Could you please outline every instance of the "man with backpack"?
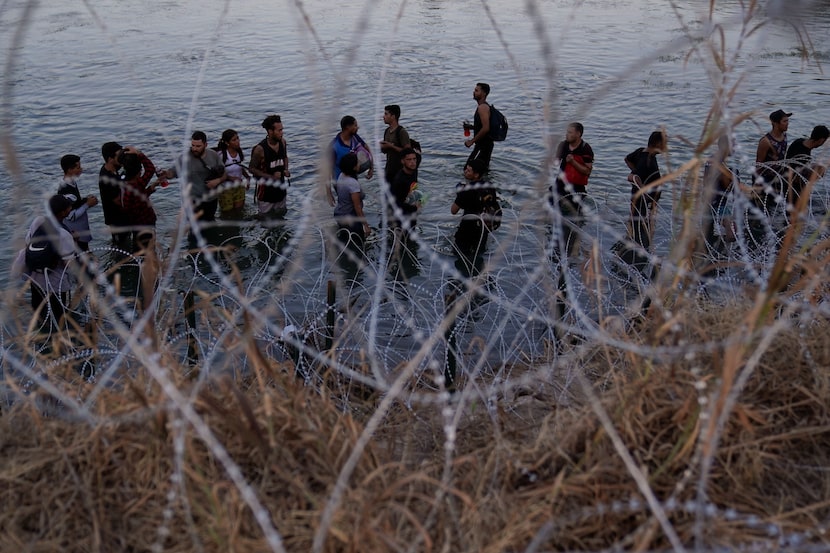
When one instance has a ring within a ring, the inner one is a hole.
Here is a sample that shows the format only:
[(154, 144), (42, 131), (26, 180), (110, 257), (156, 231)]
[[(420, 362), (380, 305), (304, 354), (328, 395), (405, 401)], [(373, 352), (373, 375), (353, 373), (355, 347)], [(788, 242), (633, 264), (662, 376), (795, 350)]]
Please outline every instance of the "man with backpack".
[(394, 179), (402, 168), (402, 151), (406, 148), (410, 148), (410, 138), (406, 129), (399, 124), (401, 109), (399, 105), (387, 105), (384, 109), (383, 120), (387, 127), (384, 132), (384, 137), (380, 144), (381, 152), (386, 154), (385, 177), (387, 183), (392, 183)]
[(64, 195), (56, 194), (49, 199), (49, 207), (52, 217), (38, 216), (32, 222), (26, 237), (26, 247), (20, 251), (12, 267), (12, 274), (21, 276), (30, 281), (31, 305), (39, 323), (41, 329), (51, 331), (57, 329), (64, 315), (72, 282), (71, 276), (66, 269), (68, 260), (72, 259), (75, 252), (75, 242), (71, 233), (62, 223), (72, 210), (72, 202)]
[(484, 172), (488, 171), (492, 152), (494, 145), (494, 141), (491, 135), (491, 107), (487, 102), (487, 97), (490, 91), (489, 83), (476, 83), (473, 94), (473, 98), (477, 103), (477, 107), (474, 114), (473, 131), (473, 136), (463, 142), (467, 148), (474, 146), (473, 150), (466, 161), (468, 163), (474, 160), (481, 162)]

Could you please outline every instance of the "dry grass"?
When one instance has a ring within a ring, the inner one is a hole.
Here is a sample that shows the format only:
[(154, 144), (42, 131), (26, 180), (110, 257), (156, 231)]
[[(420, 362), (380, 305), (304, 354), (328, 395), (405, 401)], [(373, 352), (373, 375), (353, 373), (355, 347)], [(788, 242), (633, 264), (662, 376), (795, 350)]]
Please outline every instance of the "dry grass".
[[(770, 523), (785, 534), (819, 541), (817, 527), (830, 517), (830, 477), (825, 464), (830, 445), (828, 321), (816, 320), (784, 329), (761, 357), (716, 440), (707, 432), (720, 392), (728, 389), (723, 369), (729, 348), (752, 352), (744, 343), (724, 347), (722, 340), (754, 306), (703, 309), (668, 333), (648, 319), (630, 341), (649, 345), (648, 351), (679, 342), (716, 345), (694, 356), (678, 355), (661, 362), (638, 355), (634, 346), (613, 368), (605, 363), (606, 357), (588, 349), (569, 359), (597, 380), (581, 402), (565, 407), (543, 393), (499, 399), (493, 409), (484, 409), (464, 394), (452, 404), (454, 423), (434, 404), (407, 409), (395, 404), (361, 454), (326, 534), (324, 551), (518, 551), (538, 543), (540, 550), (667, 549), (671, 545), (598, 414), (604, 411), (684, 544), (700, 538), (709, 549), (759, 542), (774, 551), (778, 537), (767, 535)], [(165, 551), (262, 551), (271, 550), (251, 509), (214, 450), (193, 431), (160, 388), (141, 375), (124, 391), (106, 391), (95, 403), (102, 422), (43, 417), (33, 405), (22, 403), (2, 416), (0, 551), (147, 551), (160, 544)], [(344, 413), (332, 390), (303, 387), (289, 366), (271, 366), (247, 381), (178, 382), (196, 413), (225, 448), (268, 513), (287, 551), (309, 551), (330, 493), (380, 398), (354, 399), (352, 413)], [(450, 456), (446, 452), (448, 427), (457, 433)], [(708, 454), (713, 461), (707, 475), (701, 468)], [(705, 512), (702, 524), (696, 523), (697, 505)], [(701, 481), (706, 495), (697, 497)]]

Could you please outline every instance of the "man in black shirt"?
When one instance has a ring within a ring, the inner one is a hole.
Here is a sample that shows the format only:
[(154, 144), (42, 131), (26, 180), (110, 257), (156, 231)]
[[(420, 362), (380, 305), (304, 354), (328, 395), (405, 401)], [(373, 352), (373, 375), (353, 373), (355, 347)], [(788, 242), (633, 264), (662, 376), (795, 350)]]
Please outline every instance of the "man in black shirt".
[(809, 138), (801, 138), (794, 140), (787, 151), (786, 157), (790, 166), (788, 203), (793, 206), (798, 200), (804, 188), (813, 178), (817, 180), (823, 177), (826, 169), (823, 165), (815, 164), (812, 161), (811, 151), (823, 145), (830, 136), (830, 131), (825, 125), (819, 125), (814, 128)]
[(105, 224), (109, 225), (112, 235), (113, 244), (117, 247), (131, 252), (128, 243), (131, 235), (130, 231), (124, 228), (130, 225), (118, 202), (121, 195), (123, 183), (123, 177), (119, 172), (121, 165), (119, 160), (122, 150), (122, 146), (116, 142), (107, 142), (102, 147), (102, 157), (106, 160), (99, 173), (99, 189)]
[(417, 156), (413, 148), (405, 148), (401, 153), (402, 168), (397, 173), (390, 184), (390, 219), (394, 226), (410, 229), (415, 225), (414, 215), (418, 209), (419, 205), (411, 200), (411, 195), (417, 187), (418, 174), (417, 167)]

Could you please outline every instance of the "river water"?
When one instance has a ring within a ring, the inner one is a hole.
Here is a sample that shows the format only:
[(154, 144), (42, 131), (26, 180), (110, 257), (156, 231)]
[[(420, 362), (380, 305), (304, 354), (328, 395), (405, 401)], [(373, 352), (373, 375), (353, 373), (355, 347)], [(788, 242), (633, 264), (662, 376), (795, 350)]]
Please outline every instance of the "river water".
[[(708, 1), (695, 0), (676, 4), (653, 0), (495, 0), (325, 1), (137, 1), (39, 2), (5, 1), (0, 15), (4, 129), (0, 189), (6, 224), (0, 230), (0, 262), (6, 267), (19, 247), (26, 228), (60, 178), (59, 158), (70, 151), (83, 157), (82, 192), (96, 193), (101, 144), (111, 140), (140, 147), (160, 166), (168, 166), (187, 145), (191, 130), (204, 129), (212, 146), (224, 128), (238, 129), (245, 152), (265, 135), (259, 124), (268, 113), (279, 113), (284, 120), (293, 176), (285, 227), (291, 232), (289, 250), (257, 222), (242, 224), (237, 261), (242, 268), (243, 288), (263, 303), (279, 303), (280, 323), (304, 324), (325, 299), (325, 282), (338, 272), (324, 246), (331, 221), (317, 167), (344, 114), (356, 116), (366, 140), (376, 144), (383, 132), (383, 105), (401, 104), (403, 124), (425, 149), (419, 182), (430, 198), (420, 217), (417, 262), (406, 270), (406, 302), (393, 301), (388, 313), (376, 289), (389, 279), (383, 241), (375, 241), (361, 283), (372, 321), (365, 325), (367, 339), (383, 350), (394, 336), (406, 336), (411, 349), (436, 327), (447, 280), (455, 277), (449, 238), (458, 222), (448, 211), (467, 155), (460, 121), (473, 117), (472, 89), (478, 80), (491, 84), (490, 100), (509, 117), (509, 138), (495, 147), (490, 179), (499, 186), (506, 207), (505, 222), (489, 249), (493, 308), (484, 317), (493, 329), (482, 332), (485, 342), (499, 335), (501, 354), (532, 349), (540, 336), (520, 321), (546, 316), (544, 275), (556, 273), (545, 252), (549, 228), (541, 198), (551, 179), (545, 162), (569, 121), (580, 120), (597, 157), (588, 190), (599, 215), (587, 228), (604, 237), (603, 249), (622, 236), (629, 207), (624, 155), (645, 143), (651, 130), (666, 128), (671, 151), (661, 167), (674, 168), (691, 158), (719, 90), (731, 90), (723, 112), (736, 122), (736, 163), (749, 168), (758, 138), (769, 129), (767, 114), (780, 107), (792, 112), (790, 140), (808, 134), (814, 125), (830, 123), (826, 63), (830, 56), (830, 2), (768, 3), (747, 25), (766, 22), (750, 34), (743, 25), (742, 2), (718, 0), (711, 20)], [(154, 194), (162, 252), (171, 248), (181, 201), (177, 184)], [(172, 270), (169, 288), (222, 288), (209, 269), (184, 263)], [(667, 248), (674, 232), (671, 211), (673, 189), (669, 185), (656, 238), (658, 247)], [(374, 228), (380, 225), (379, 177), (365, 183), (368, 212)], [(97, 248), (107, 245), (100, 207), (90, 213)], [(728, 71), (723, 76), (712, 59), (722, 35)], [(262, 261), (276, 251), (288, 258), (278, 260), (279, 270), (262, 272)], [(724, 33), (711, 40), (695, 39), (713, 23)], [(4, 271), (0, 280), (8, 290), (17, 288)], [(825, 183), (819, 183), (817, 199), (826, 196)], [(411, 351), (386, 355), (393, 362)], [(505, 319), (515, 328), (502, 334)]]

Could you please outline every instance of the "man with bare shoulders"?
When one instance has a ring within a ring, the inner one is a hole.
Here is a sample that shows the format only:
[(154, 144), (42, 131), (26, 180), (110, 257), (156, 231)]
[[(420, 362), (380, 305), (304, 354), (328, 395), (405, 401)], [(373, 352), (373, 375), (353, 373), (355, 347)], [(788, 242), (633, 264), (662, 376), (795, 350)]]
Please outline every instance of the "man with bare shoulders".
[(770, 114), (769, 117), (772, 127), (759, 141), (756, 154), (756, 164), (757, 176), (763, 180), (763, 185), (765, 189), (771, 186), (774, 191), (773, 195), (765, 191), (760, 194), (760, 199), (767, 211), (772, 210), (777, 202), (775, 196), (783, 193), (785, 167), (784, 162), (787, 151), (787, 130), (791, 114), (779, 109)]
[(267, 136), (253, 148), (249, 168), (252, 175), (260, 180), (256, 190), (259, 212), (263, 216), (269, 215), (276, 216), (284, 215), (287, 210), (287, 180), (290, 176), (286, 142), (283, 136), (284, 127), (280, 115), (268, 115), (260, 125), (266, 130)]
[(490, 92), (490, 86), (486, 83), (477, 83), (474, 89), (473, 98), (477, 103), (477, 107), (474, 115), (473, 132), (473, 136), (464, 142), (467, 148), (474, 146), (473, 150), (467, 160), (467, 163), (474, 160), (480, 161), (485, 172), (489, 169), (490, 160), (494, 144), (494, 142), (490, 135), (490, 107), (486, 100)]

